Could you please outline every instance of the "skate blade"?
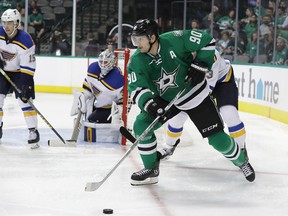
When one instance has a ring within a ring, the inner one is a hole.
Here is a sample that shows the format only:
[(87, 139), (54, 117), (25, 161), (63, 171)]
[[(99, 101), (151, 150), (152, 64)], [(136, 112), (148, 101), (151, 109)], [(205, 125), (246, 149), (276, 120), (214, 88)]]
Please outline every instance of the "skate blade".
[(129, 183), (133, 186), (149, 185), (158, 183), (158, 177), (151, 177), (149, 178), (148, 178), (143, 181), (141, 181), (131, 180), (131, 183)]

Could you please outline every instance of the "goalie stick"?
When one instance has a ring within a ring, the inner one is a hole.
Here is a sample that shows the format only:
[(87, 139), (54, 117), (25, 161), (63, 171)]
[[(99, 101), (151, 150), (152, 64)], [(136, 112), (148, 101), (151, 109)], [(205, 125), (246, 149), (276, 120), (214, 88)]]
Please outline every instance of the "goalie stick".
[(77, 140), (82, 126), (82, 122), (83, 114), (80, 110), (78, 110), (78, 114), (75, 122), (74, 127), (71, 138), (70, 140), (66, 140), (65, 143), (62, 143), (57, 140), (48, 140), (48, 146), (55, 147), (76, 147)]
[[(65, 145), (65, 141), (62, 137), (54, 128), (42, 114), (35, 106), (31, 100), (28, 100), (28, 104), (36, 111), (43, 120), (52, 130)], [(13, 87), (15, 90), (16, 91), (20, 94), (21, 94), (21, 91), (16, 85), (5, 72), (5, 71), (0, 68), (0, 71), (1, 73)]]

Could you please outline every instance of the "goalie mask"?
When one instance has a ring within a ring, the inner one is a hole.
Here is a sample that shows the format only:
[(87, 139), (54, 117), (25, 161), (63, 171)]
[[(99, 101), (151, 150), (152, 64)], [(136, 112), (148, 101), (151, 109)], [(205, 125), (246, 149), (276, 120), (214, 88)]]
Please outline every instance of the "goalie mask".
[(8, 10), (4, 11), (1, 17), (1, 22), (3, 27), (5, 31), (8, 36), (12, 36), (18, 28), (20, 25), (21, 20), (21, 16), (17, 9), (6, 9)]
[(116, 57), (113, 52), (114, 51), (110, 51), (107, 49), (101, 53), (100, 54), (98, 60), (99, 66), (101, 70), (100, 77), (98, 78), (102, 79), (113, 69), (116, 63)]

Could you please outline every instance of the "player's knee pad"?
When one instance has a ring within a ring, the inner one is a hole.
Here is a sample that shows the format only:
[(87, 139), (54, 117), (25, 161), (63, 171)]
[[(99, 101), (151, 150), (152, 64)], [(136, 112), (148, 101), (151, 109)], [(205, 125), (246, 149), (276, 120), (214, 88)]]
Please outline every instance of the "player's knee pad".
[(218, 151), (224, 154), (228, 153), (233, 147), (234, 145), (233, 139), (227, 134), (222, 130), (208, 137), (208, 141), (210, 145)]

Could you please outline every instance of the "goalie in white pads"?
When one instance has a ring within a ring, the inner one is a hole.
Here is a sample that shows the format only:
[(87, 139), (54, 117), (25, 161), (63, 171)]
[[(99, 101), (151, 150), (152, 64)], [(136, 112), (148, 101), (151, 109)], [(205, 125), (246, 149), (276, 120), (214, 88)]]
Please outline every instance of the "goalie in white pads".
[[(84, 132), (84, 140), (91, 142), (103, 142), (103, 138), (107, 142), (113, 142), (119, 138), (119, 128), (121, 124), (122, 105), (124, 78), (120, 68), (116, 67), (116, 57), (113, 52), (112, 52), (107, 49), (100, 54), (97, 62), (90, 64), (88, 68), (87, 75), (83, 83), (83, 92), (79, 95), (76, 109), (74, 108), (75, 111), (79, 109), (83, 113), (85, 113)], [(105, 136), (103, 133), (97, 133), (97, 140), (96, 137), (96, 129), (101, 129), (106, 132)]]
[[(31, 148), (37, 148), (40, 137), (37, 127), (37, 113), (27, 102), (35, 98), (34, 85), (34, 81), (33, 77), (35, 72), (36, 63), (35, 58), (35, 45), (30, 35), (24, 31), (19, 29), (21, 18), (20, 13), (15, 9), (8, 9), (2, 14), (1, 18), (2, 26), (0, 26), (0, 67), (9, 77), (14, 84), (21, 90), (21, 94), (15, 91), (16, 98), (18, 98), (18, 102), (23, 112), (29, 132), (28, 144), (31, 144)], [(1, 140), (3, 121), (2, 123), (4, 100), (5, 98), (12, 88), (12, 86), (8, 80), (0, 73), (0, 138)]]

